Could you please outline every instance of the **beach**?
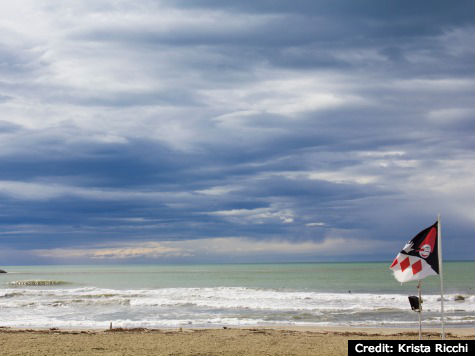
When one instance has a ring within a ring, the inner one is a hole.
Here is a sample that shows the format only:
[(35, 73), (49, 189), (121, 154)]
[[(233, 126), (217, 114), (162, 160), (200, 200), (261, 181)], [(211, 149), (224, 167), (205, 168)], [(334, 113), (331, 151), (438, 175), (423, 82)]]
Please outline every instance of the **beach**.
[[(300, 355), (347, 355), (347, 340), (370, 339), (378, 340), (403, 339), (418, 339), (417, 330), (389, 328), (376, 328), (314, 327), (298, 328), (294, 327), (278, 328), (257, 328), (185, 329), (140, 329), (84, 330), (62, 330), (20, 329), (0, 328), (0, 352), (2, 356), (66, 355), (70, 356), (119, 355), (231, 355), (235, 356), (244, 355)], [(474, 339), (474, 328), (447, 329), (447, 339)], [(425, 329), (423, 339), (440, 339), (440, 329)]]

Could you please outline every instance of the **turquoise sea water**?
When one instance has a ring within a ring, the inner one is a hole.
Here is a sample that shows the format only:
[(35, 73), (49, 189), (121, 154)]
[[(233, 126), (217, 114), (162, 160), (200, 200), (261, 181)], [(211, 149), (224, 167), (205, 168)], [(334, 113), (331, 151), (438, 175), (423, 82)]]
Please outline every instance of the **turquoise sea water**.
[[(105, 328), (113, 321), (114, 326), (131, 327), (217, 327), (225, 325), (268, 325), (272, 324), (297, 325), (411, 326), (417, 322), (417, 315), (410, 310), (406, 296), (417, 293), (415, 282), (400, 284), (394, 279), (387, 263), (297, 263), (293, 264), (161, 265), (51, 266), (3, 266), (9, 273), (0, 275), (0, 326)], [(447, 321), (450, 326), (464, 326), (474, 322), (475, 304), (474, 289), (475, 267), (473, 262), (444, 262), (444, 277)], [(439, 323), (440, 289), (438, 277), (428, 277), (423, 281), (424, 321), (433, 325)]]

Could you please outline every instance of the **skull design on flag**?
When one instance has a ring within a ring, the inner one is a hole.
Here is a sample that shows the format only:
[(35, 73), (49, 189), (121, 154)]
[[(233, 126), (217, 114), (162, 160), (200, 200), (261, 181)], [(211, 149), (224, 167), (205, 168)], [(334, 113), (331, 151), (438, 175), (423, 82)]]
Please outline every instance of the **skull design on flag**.
[(410, 240), (398, 254), (390, 267), (393, 272), (396, 279), (400, 282), (406, 282), (416, 280), (420, 280), (428, 276), (439, 274), (438, 247), (437, 245), (438, 233), (438, 222), (420, 232), (411, 240)]

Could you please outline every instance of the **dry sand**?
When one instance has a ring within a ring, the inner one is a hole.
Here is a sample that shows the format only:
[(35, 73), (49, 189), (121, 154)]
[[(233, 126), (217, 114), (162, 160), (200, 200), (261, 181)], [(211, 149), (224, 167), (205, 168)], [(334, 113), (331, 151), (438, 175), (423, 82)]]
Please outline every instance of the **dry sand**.
[[(247, 355), (300, 355), (347, 355), (347, 341), (359, 339), (418, 339), (417, 332), (406, 329), (318, 328), (248, 328), (161, 330), (139, 329), (115, 329), (103, 331), (39, 330), (19, 330), (0, 327), (0, 356), (19, 355), (23, 356), (32, 355), (85, 355), (89, 356), (102, 355), (208, 355), (228, 355), (232, 356)], [(468, 329), (449, 329), (447, 335), (449, 339), (474, 339), (474, 328)], [(440, 335), (438, 330), (424, 330), (424, 339), (438, 339)]]

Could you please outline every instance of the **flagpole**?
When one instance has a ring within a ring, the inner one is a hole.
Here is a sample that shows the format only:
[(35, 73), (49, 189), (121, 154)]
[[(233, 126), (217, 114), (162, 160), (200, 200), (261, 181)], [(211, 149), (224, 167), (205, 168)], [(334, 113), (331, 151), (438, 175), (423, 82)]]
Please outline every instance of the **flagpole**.
[(438, 237), (437, 241), (438, 245), (438, 251), (439, 273), (440, 282), (441, 304), (441, 318), (442, 340), (446, 339), (445, 338), (445, 327), (444, 308), (444, 304), (443, 281), (443, 277), (442, 254), (442, 239), (441, 230), (440, 215), (439, 213), (437, 218), (438, 224), (437, 223), (438, 228)]
[(418, 290), (419, 308), (419, 313), (418, 311), (419, 317), (419, 340), (422, 340), (422, 325), (421, 327), (422, 317), (421, 315), (422, 311), (422, 307), (421, 288), (421, 281), (420, 279), (417, 286)]

